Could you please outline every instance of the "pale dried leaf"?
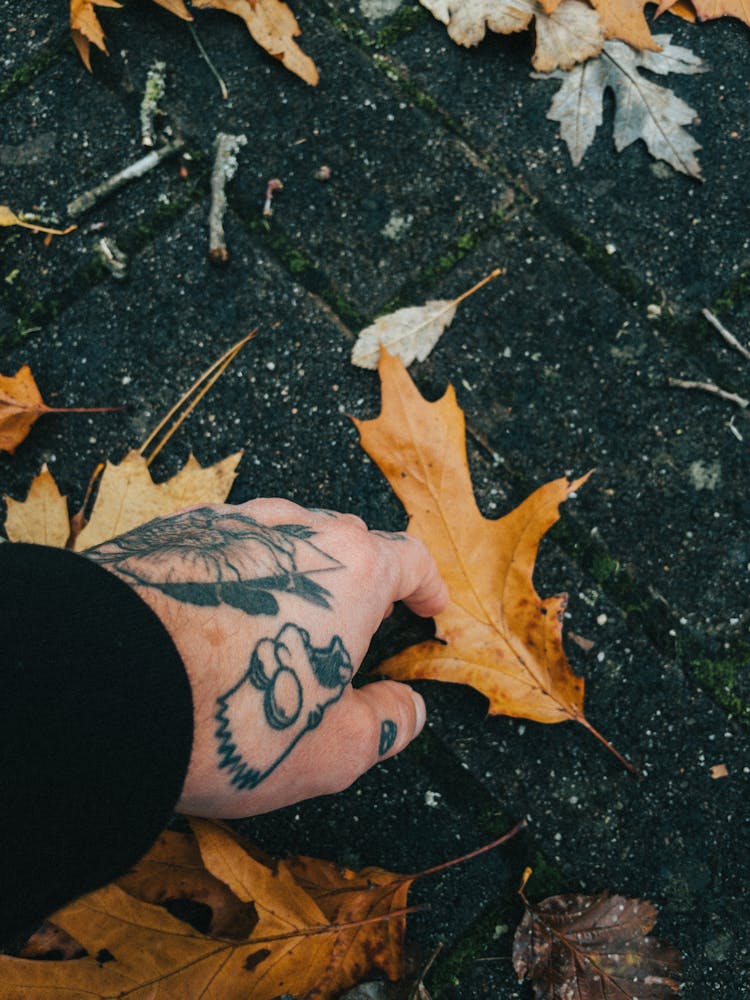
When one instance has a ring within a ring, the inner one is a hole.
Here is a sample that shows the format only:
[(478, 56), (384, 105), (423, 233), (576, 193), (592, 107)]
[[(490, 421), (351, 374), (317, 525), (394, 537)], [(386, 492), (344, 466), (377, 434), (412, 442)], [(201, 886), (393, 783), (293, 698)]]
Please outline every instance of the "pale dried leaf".
[(443, 332), (453, 320), (457, 307), (454, 300), (430, 300), (420, 307), (408, 307), (378, 318), (374, 323), (361, 331), (352, 351), (351, 361), (356, 366), (373, 370), (377, 368), (381, 345), (400, 358), (407, 367), (414, 360), (423, 361), (429, 355)]
[(696, 112), (670, 90), (654, 83), (637, 72), (640, 67), (659, 74), (674, 72), (686, 74), (703, 73), (707, 67), (688, 49), (670, 44), (671, 35), (655, 36), (655, 41), (664, 47), (662, 52), (637, 52), (619, 41), (606, 42), (601, 56), (564, 74), (558, 71), (543, 75), (545, 79), (555, 78), (563, 80), (546, 116), (561, 123), (560, 135), (567, 144), (574, 166), (580, 163), (602, 121), (604, 93), (609, 87), (615, 94), (614, 142), (618, 152), (638, 139), (643, 139), (652, 156), (666, 161), (676, 170), (700, 179), (700, 166), (694, 154), (701, 147), (683, 127), (696, 121)]
[(119, 465), (107, 462), (90, 519), (75, 541), (74, 547), (78, 552), (92, 547), (143, 524), (156, 517), (167, 516), (195, 503), (222, 503), (226, 498), (231, 488), (242, 453), (238, 452), (208, 467), (203, 468), (191, 454), (183, 468), (167, 482), (156, 484), (152, 480), (146, 459), (134, 449), (127, 454)]
[(546, 0), (542, 3), (537, 0), (419, 0), (438, 20), (447, 25), (450, 37), (459, 44), (469, 47), (478, 44), (485, 36), (487, 29), (504, 34), (525, 30), (535, 17), (536, 49), (532, 62), (537, 70), (546, 72), (558, 68), (566, 68), (600, 53), (604, 39), (604, 30), (598, 13), (580, 0)]
[(317, 85), (319, 77), (315, 64), (299, 47), (294, 39), (301, 34), (297, 20), (288, 6), (280, 0), (192, 0), (192, 6), (196, 8), (216, 8), (235, 14), (243, 19), (253, 39), (272, 56), (278, 59), (291, 71), (311, 85)]
[(40, 473), (33, 479), (26, 501), (18, 501), (6, 496), (7, 514), (5, 524), (5, 531), (9, 541), (31, 543), (55, 547), (65, 547), (70, 531), (70, 524), (66, 497), (62, 496), (46, 464), (44, 464)]
[(118, 8), (122, 5), (114, 0), (70, 0), (70, 22), (72, 37), (80, 56), (87, 68), (91, 73), (90, 52), (91, 42), (107, 54), (104, 32), (98, 19), (95, 6)]

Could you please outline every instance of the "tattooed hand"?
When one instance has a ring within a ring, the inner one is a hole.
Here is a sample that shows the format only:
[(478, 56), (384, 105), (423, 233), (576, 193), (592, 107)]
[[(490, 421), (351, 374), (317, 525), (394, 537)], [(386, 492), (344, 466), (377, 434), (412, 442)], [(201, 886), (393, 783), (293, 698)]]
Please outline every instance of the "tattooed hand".
[(350, 682), (377, 628), (397, 600), (404, 600), (416, 613), (430, 617), (443, 609), (448, 596), (425, 546), (405, 535), (370, 531), (357, 516), (309, 510), (283, 500), (258, 500), (237, 506), (202, 506), (151, 522), (85, 553), (131, 584), (160, 617), (181, 654), (192, 687), (194, 707), (194, 746), (178, 809), (192, 814), (229, 817), (253, 815), (346, 787), (373, 764), (399, 752), (421, 731), (426, 713), (421, 697), (405, 685), (386, 680), (355, 691)]

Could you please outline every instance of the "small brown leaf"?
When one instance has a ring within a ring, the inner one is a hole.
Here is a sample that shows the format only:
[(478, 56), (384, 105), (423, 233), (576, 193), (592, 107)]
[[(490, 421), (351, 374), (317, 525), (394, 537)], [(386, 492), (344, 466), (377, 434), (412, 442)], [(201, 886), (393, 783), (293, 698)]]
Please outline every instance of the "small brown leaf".
[(90, 47), (92, 43), (106, 54), (107, 50), (104, 40), (105, 36), (94, 7), (98, 6), (112, 8), (118, 8), (122, 5), (114, 0), (70, 0), (70, 24), (73, 41), (86, 68), (91, 72)]
[(531, 906), (523, 895), (526, 911), (514, 938), (513, 963), (520, 980), (526, 978), (532, 981), (535, 1000), (666, 1000), (678, 991), (681, 960), (680, 951), (649, 936), (657, 915), (657, 909), (645, 900), (611, 896), (606, 891), (596, 897), (573, 894), (550, 897), (536, 906)]
[(44, 413), (48, 412), (48, 408), (43, 401), (29, 366), (24, 364), (13, 377), (0, 375), (0, 449), (13, 454), (16, 448), (27, 436), (33, 423)]

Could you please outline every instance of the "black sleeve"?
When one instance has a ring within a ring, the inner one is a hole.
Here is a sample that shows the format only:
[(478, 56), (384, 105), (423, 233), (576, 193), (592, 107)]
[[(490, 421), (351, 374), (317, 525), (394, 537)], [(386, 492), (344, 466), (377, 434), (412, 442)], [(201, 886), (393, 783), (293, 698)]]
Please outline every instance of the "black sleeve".
[(149, 847), (165, 825), (178, 798), (190, 759), (193, 725), (191, 690), (180, 656), (157, 616), (129, 586), (89, 559), (67, 551), (31, 545), (0, 543), (0, 936), (1, 944), (30, 931), (56, 908), (125, 872)]

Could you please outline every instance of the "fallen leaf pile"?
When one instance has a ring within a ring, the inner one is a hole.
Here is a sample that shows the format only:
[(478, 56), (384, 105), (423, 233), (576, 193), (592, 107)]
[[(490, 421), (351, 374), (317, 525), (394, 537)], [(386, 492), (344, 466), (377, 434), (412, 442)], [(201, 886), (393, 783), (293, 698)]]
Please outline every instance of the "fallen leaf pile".
[(572, 894), (549, 897), (534, 907), (521, 894), (526, 908), (524, 917), (516, 932), (513, 947), (513, 964), (520, 980), (532, 980), (535, 1000), (669, 1000), (681, 989), (677, 980), (681, 965), (681, 955), (677, 950), (649, 936), (657, 917), (656, 908), (647, 901), (602, 893), (596, 896)]
[[(50, 922), (64, 934), (68, 954), (77, 954), (76, 943), (89, 954), (83, 957), (51, 962), (0, 956), (0, 1000), (18, 997), (20, 991), (42, 991), (49, 1000), (75, 995), (124, 997), (146, 995), (197, 997), (209, 994), (216, 1000), (270, 1000), (285, 994), (317, 1000), (333, 997), (377, 969), (393, 980), (402, 977), (406, 898), (413, 878), (370, 867), (357, 873), (313, 858), (293, 858), (273, 864), (258, 859), (239, 838), (219, 825), (198, 819), (190, 821), (195, 839), (173, 832), (164, 833), (153, 851), (127, 876), (66, 906), (53, 915)], [(205, 934), (155, 904), (179, 899), (198, 900), (211, 908), (211, 926)], [(53, 951), (61, 937), (46, 927), (46, 943), (32, 940), (24, 952), (42, 957), (46, 946)]]
[[(293, 13), (282, 0), (192, 0), (191, 7), (198, 9), (214, 9), (226, 11), (241, 18), (254, 40), (272, 56), (280, 61), (291, 71), (311, 85), (317, 85), (318, 73), (314, 63), (299, 47), (294, 39), (302, 33)], [(98, 17), (96, 7), (119, 8), (123, 5), (113, 0), (70, 0), (70, 22), (73, 41), (87, 69), (91, 71), (91, 44), (106, 54), (105, 35)], [(153, 0), (184, 21), (193, 21), (192, 15), (183, 0)]]
[[(579, 165), (601, 122), (604, 90), (611, 89), (617, 105), (614, 139), (617, 152), (637, 139), (643, 139), (651, 155), (670, 164), (674, 169), (699, 179), (701, 171), (693, 152), (701, 147), (682, 128), (699, 120), (696, 112), (666, 88), (655, 85), (637, 73), (639, 67), (659, 74), (704, 72), (706, 68), (690, 50), (670, 45), (670, 35), (653, 36), (644, 15), (645, 0), (523, 0), (419, 0), (443, 24), (455, 42), (466, 47), (476, 46), (489, 30), (507, 35), (534, 26), (534, 49), (532, 64), (539, 74), (547, 74), (564, 81), (546, 117), (562, 122), (561, 135), (568, 147), (574, 165)], [(656, 15), (668, 10), (692, 22), (727, 15), (738, 17), (750, 25), (750, 5), (744, 0), (663, 0)]]
[[(192, 836), (168, 830), (126, 876), (58, 910), (23, 947), (20, 957), (0, 956), (0, 1000), (16, 1000), (20, 991), (43, 990), (44, 998), (153, 996), (190, 998), (209, 995), (215, 1000), (273, 1000), (283, 995), (314, 1000), (330, 1000), (375, 972), (393, 981), (403, 978), (408, 891), (416, 879), (462, 862), (512, 839), (523, 823), (480, 850), (415, 875), (402, 875), (371, 866), (356, 872), (324, 860), (301, 856), (275, 861), (224, 826), (203, 819), (191, 819)], [(210, 909), (210, 921), (204, 932), (170, 914), (163, 906), (180, 901), (199, 902)]]
[(467, 462), (463, 416), (450, 385), (443, 398), (431, 404), (423, 399), (401, 362), (383, 350), (379, 367), (382, 389), (382, 411), (375, 420), (355, 421), (363, 448), (381, 469), (409, 515), (408, 533), (424, 541), (434, 557), (451, 596), (447, 609), (436, 617), (436, 639), (409, 648), (382, 663), (377, 671), (397, 680), (431, 679), (472, 685), (489, 699), (489, 712), (553, 723), (579, 721), (632, 769), (588, 722), (583, 711), (584, 681), (572, 673), (562, 645), (562, 620), (567, 601), (566, 595), (541, 599), (533, 587), (532, 577), (539, 541), (559, 516), (559, 504), (586, 482), (588, 474), (575, 481), (561, 479), (545, 484), (505, 517), (494, 521), (483, 518), (476, 504)]

